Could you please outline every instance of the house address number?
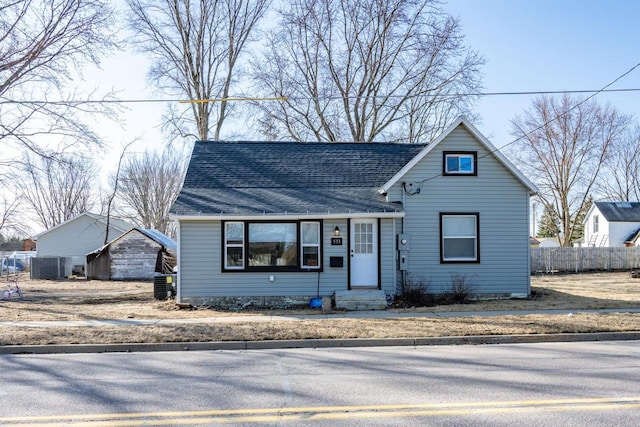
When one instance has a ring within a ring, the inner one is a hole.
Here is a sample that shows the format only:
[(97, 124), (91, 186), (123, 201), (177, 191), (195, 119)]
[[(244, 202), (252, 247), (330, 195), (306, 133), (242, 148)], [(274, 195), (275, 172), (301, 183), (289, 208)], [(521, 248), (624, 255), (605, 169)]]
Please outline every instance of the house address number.
[(331, 245), (341, 245), (343, 244), (343, 240), (342, 237), (332, 237), (331, 240)]

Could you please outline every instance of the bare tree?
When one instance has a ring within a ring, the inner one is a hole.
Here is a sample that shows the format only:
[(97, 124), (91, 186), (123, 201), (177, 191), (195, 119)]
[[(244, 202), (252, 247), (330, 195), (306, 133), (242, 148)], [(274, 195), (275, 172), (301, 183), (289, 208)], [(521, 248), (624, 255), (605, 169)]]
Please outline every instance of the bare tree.
[[(173, 108), (170, 113), (168, 124), (181, 135), (193, 134), (192, 124), (195, 120), (198, 139), (206, 140), (213, 128), (213, 139), (219, 139), (224, 122), (229, 113), (227, 99), (238, 76), (238, 64), (243, 51), (250, 40), (256, 26), (267, 10), (270, 0), (126, 0), (132, 12), (130, 22), (137, 35), (134, 42), (140, 50), (150, 55), (153, 60), (153, 65), (149, 72), (149, 77), (161, 90), (197, 101), (190, 104), (191, 118)], [(197, 102), (216, 98), (219, 102)]]
[(96, 204), (95, 185), (97, 170), (91, 159), (77, 155), (66, 155), (60, 159), (55, 159), (26, 154), (22, 163), (24, 169), (17, 177), (15, 186), (21, 189), (22, 198), (24, 202), (36, 216), (35, 221), (46, 229), (50, 228), (86, 211), (91, 211)]
[(0, 197), (0, 237), (4, 236), (5, 237), (10, 234), (29, 235), (29, 228), (26, 223), (26, 221), (21, 221), (22, 217), (19, 212), (21, 201), (21, 196), (15, 192), (15, 188), (8, 188), (3, 185), (0, 189), (2, 193)]
[(39, 154), (44, 154), (43, 141), (57, 138), (71, 144), (86, 143), (99, 143), (99, 139), (79, 117), (86, 113), (104, 112), (105, 105), (72, 100), (81, 95), (70, 90), (66, 85), (72, 81), (73, 71), (79, 71), (87, 61), (98, 64), (100, 53), (115, 46), (115, 40), (111, 37), (112, 13), (108, 0), (10, 0), (0, 3), (0, 141), (19, 150), (26, 149)]
[(604, 165), (602, 174), (597, 186), (598, 192), (603, 198), (614, 201), (640, 201), (640, 127), (636, 126), (634, 130), (628, 132), (625, 137), (616, 142), (615, 146)]
[(480, 83), (479, 67), (485, 62), (477, 53), (464, 46), (459, 20), (445, 14), (437, 0), (291, 0), (279, 11), (280, 21), (268, 37), (266, 50), (255, 63), (254, 72), (257, 87), (270, 95), (287, 97), (287, 101), (277, 104), (257, 103), (262, 131), (270, 139), (292, 138), (298, 141), (363, 141), (387, 140), (419, 143), (427, 141), (462, 113), (466, 113), (475, 97), (461, 95), (479, 91)]
[[(168, 147), (161, 153), (155, 153), (145, 152), (141, 157), (129, 157), (125, 159), (120, 170), (118, 197), (125, 212), (120, 212), (121, 216), (127, 217), (143, 228), (154, 229), (171, 236), (175, 235), (174, 223), (169, 219), (169, 211), (175, 199), (180, 191), (186, 170), (186, 160)], [(128, 216), (126, 211), (131, 212)]]
[(132, 140), (125, 145), (122, 150), (119, 157), (116, 171), (113, 180), (113, 189), (109, 196), (106, 199), (106, 218), (105, 235), (104, 244), (106, 245), (109, 241), (109, 234), (111, 218), (111, 213), (113, 205), (114, 200), (118, 191), (119, 179), (122, 163), (124, 157), (126, 153), (126, 150), (137, 140)]
[(594, 100), (585, 101), (565, 96), (559, 99), (548, 97), (540, 97), (534, 101), (530, 110), (512, 119), (513, 135), (519, 139), (515, 147), (514, 156), (538, 187), (540, 191), (538, 195), (543, 205), (554, 210), (559, 222), (554, 234), (559, 236), (561, 246), (568, 246), (578, 236), (581, 226), (580, 222), (587, 208), (600, 172), (609, 156), (617, 139), (621, 137), (629, 121), (629, 117), (608, 106), (602, 107)]

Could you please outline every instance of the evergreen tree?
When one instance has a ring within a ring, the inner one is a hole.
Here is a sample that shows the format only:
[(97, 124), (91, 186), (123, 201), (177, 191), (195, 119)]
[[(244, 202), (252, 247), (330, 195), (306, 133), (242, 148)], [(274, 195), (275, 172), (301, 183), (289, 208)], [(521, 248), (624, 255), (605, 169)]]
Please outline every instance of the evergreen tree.
[(593, 203), (593, 198), (590, 196), (588, 200), (583, 207), (576, 215), (575, 223), (576, 225), (574, 233), (574, 240), (578, 240), (584, 238), (584, 221), (588, 212), (591, 207)]
[(558, 215), (550, 204), (546, 204), (543, 211), (542, 215), (538, 223), (538, 228), (537, 237), (554, 237), (558, 236), (559, 232), (559, 217)]

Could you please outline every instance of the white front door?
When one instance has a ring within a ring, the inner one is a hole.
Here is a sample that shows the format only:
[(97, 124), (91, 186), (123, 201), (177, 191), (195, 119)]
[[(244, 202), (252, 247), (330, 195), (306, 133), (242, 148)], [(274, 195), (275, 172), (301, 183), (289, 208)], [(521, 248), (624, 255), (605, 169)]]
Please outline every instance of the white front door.
[(351, 221), (350, 234), (350, 254), (351, 258), (350, 267), (350, 283), (352, 288), (365, 287), (378, 287), (378, 223), (377, 219), (358, 219)]

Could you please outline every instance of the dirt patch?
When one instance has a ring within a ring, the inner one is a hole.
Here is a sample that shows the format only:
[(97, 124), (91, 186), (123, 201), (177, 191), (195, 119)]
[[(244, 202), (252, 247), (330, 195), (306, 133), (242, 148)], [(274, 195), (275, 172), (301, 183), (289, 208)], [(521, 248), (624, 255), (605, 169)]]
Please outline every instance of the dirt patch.
[[(257, 323), (240, 321), (229, 324), (208, 324), (84, 327), (28, 328), (17, 326), (0, 326), (0, 345), (21, 344), (153, 342), (178, 342), (224, 340), (258, 340), (279, 339), (420, 337), (466, 335), (535, 334), (573, 332), (640, 331), (640, 314), (576, 314), (572, 315), (535, 315), (455, 318), (349, 319), (318, 319)], [(285, 314), (321, 314), (318, 309), (261, 311), (257, 310), (220, 311), (204, 307), (180, 310), (173, 301), (158, 301), (153, 298), (153, 282), (112, 282), (77, 280), (53, 281), (35, 281), (21, 276), (19, 284), (24, 293), (24, 300), (0, 301), (0, 321), (92, 320), (107, 319), (179, 319), (245, 315), (259, 316)], [(629, 272), (539, 276), (532, 277), (532, 298), (520, 300), (481, 301), (476, 303), (390, 310), (401, 312), (497, 311), (508, 310), (627, 308), (640, 306), (640, 279), (631, 279)]]

